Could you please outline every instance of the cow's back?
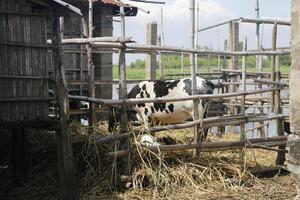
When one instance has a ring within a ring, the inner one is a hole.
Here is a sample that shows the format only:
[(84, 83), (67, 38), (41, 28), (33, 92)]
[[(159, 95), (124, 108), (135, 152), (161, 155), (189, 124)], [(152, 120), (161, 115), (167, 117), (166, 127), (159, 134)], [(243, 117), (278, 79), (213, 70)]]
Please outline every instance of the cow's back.
[[(145, 123), (145, 124), (150, 123), (154, 120), (155, 121), (159, 121), (165, 123), (176, 123), (184, 121), (193, 117), (193, 101), (189, 100), (189, 101), (174, 102), (160, 103), (141, 103), (134, 105), (134, 109), (137, 113), (138, 120)], [(128, 98), (146, 98), (169, 97), (185, 97), (191, 95), (192, 92), (191, 87), (191, 79), (180, 79), (182, 80), (152, 81), (143, 81), (138, 84), (132, 89), (128, 95)], [(204, 79), (197, 77), (197, 93), (201, 93), (203, 90)], [(203, 108), (201, 104), (199, 104), (199, 108)]]

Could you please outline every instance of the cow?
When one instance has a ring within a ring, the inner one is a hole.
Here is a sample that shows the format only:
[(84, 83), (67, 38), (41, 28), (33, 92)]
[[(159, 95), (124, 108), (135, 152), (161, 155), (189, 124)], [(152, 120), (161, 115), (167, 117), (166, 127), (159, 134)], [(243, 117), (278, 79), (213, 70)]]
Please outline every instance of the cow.
[[(144, 124), (145, 128), (149, 129), (150, 125), (159, 122), (159, 123), (170, 124), (180, 123), (188, 120), (193, 119), (193, 103), (192, 99), (187, 101), (172, 102), (160, 103), (140, 103), (127, 106), (127, 113), (129, 121), (138, 120), (142, 124)], [(187, 97), (192, 95), (192, 89), (191, 78), (175, 80), (165, 80), (143, 81), (135, 85), (128, 94), (125, 98), (146, 98), (169, 97)], [(212, 94), (214, 89), (214, 84), (210, 81), (196, 76), (197, 87), (196, 85), (196, 95), (205, 94)], [(111, 132), (116, 123), (120, 118), (120, 108), (112, 107), (112, 112), (109, 118), (109, 131)], [(208, 102), (207, 100), (200, 100), (198, 107), (199, 114), (200, 118), (205, 117), (206, 109)]]

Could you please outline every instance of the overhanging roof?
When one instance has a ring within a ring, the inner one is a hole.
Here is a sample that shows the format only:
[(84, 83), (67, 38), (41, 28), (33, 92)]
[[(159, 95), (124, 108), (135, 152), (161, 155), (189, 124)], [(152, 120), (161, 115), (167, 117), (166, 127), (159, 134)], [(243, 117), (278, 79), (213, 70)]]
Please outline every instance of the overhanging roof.
[(82, 16), (81, 10), (74, 6), (61, 0), (29, 0), (30, 2), (38, 4), (46, 7), (50, 7), (54, 4), (55, 4), (62, 8), (73, 12), (81, 16)]

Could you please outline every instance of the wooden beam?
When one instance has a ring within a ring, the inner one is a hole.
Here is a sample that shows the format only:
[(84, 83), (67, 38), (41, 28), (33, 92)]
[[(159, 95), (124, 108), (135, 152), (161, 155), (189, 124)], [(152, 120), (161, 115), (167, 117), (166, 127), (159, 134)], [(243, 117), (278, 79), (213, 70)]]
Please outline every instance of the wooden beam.
[(57, 99), (59, 108), (60, 126), (61, 124), (60, 130), (56, 132), (57, 145), (58, 163), (59, 172), (60, 178), (60, 199), (69, 200), (79, 199), (79, 189), (78, 189), (75, 177), (75, 170), (72, 145), (70, 131), (68, 123), (69, 117), (68, 113), (69, 109), (68, 93), (66, 87), (65, 73), (64, 68), (62, 65), (62, 54), (61, 37), (59, 21), (59, 16), (56, 12), (56, 7), (54, 7), (52, 11), (53, 11), (52, 22), (52, 42), (55, 47), (52, 51), (53, 60), (56, 77), (56, 85)]

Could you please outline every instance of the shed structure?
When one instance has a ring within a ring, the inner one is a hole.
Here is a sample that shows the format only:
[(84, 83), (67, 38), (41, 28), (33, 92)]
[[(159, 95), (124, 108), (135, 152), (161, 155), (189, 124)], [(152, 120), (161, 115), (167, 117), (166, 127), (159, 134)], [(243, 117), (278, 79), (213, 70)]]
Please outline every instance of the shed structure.
[[(64, 45), (64, 64), (66, 68), (67, 80), (69, 81), (68, 88), (70, 94), (87, 94), (88, 89), (87, 85), (79, 86), (82, 84), (72, 84), (72, 82), (87, 81), (88, 76), (87, 59), (86, 52), (84, 51), (85, 47), (82, 45)], [(98, 37), (113, 36), (113, 17), (119, 15), (121, 4), (113, 0), (95, 0), (93, 3), (93, 20), (94, 24), (93, 36)], [(93, 51), (93, 63), (95, 67), (95, 81), (112, 81), (113, 74), (112, 51)], [(73, 38), (86, 37), (81, 18), (75, 14), (71, 14), (64, 19), (63, 36), (65, 38)], [(112, 99), (112, 84), (96, 84), (95, 95), (101, 98)], [(81, 10), (86, 21), (88, 21), (88, 0), (67, 0), (65, 1), (77, 7)], [(137, 13), (137, 8), (133, 7), (125, 7), (126, 16), (135, 16)]]
[(48, 87), (47, 54), (46, 33), (48, 11), (42, 7), (25, 0), (12, 1), (10, 0), (0, 0), (0, 60), (0, 121), (6, 121), (8, 122), (30, 120), (46, 120), (48, 117), (48, 103), (49, 99), (48, 92)]
[[(31, 127), (49, 128), (48, 119), (49, 95), (48, 91), (49, 87), (49, 83), (48, 66), (52, 63), (56, 66), (56, 72), (60, 72), (59, 76), (55, 76), (56, 88), (61, 91), (66, 88), (59, 83), (63, 82), (61, 74), (63, 70), (60, 59), (56, 58), (56, 62), (50, 62), (47, 59), (48, 50), (55, 52), (59, 52), (60, 42), (58, 35), (59, 26), (56, 26), (59, 16), (66, 13), (67, 10), (71, 10), (81, 15), (80, 10), (60, 0), (1, 0), (0, 3), (0, 107), (0, 129), (7, 128), (9, 133), (12, 134), (10, 160), (9, 166), (12, 176), (14, 185), (19, 185), (28, 179), (30, 153), (27, 138), (27, 126)], [(61, 199), (66, 199), (67, 195), (71, 199), (78, 199), (79, 194), (75, 184), (75, 177), (73, 171), (73, 165), (72, 148), (69, 133), (65, 127), (63, 121), (67, 122), (68, 116), (63, 116), (60, 111), (60, 126), (56, 134), (58, 145), (58, 165), (60, 174), (61, 192)], [(52, 46), (47, 45), (47, 30), (50, 30), (52, 38), (56, 43), (56, 47), (53, 42)], [(59, 103), (64, 98), (68, 100), (66, 91), (63, 97), (57, 98)], [(51, 22), (51, 29), (46, 26)], [(61, 111), (67, 110), (65, 109), (58, 109)], [(44, 123), (36, 123), (43, 121)], [(39, 124), (44, 124), (43, 127)]]

